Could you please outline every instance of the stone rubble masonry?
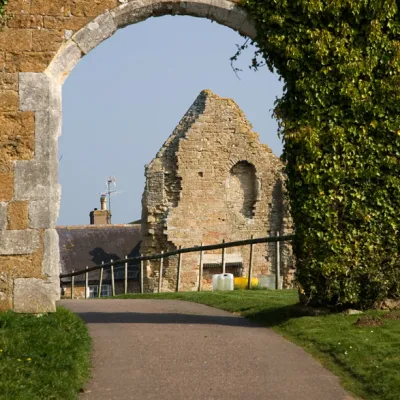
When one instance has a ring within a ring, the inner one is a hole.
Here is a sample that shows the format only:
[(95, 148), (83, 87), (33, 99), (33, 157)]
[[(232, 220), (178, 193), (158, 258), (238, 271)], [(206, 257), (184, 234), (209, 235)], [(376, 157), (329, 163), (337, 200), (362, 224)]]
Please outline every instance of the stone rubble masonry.
[[(292, 233), (292, 223), (284, 197), (284, 185), (283, 165), (267, 146), (260, 143), (257, 135), (243, 113), (233, 100), (221, 98), (207, 90), (201, 93), (146, 169), (146, 185), (142, 199), (142, 243), (141, 252), (145, 255), (175, 250), (179, 247), (192, 247), (198, 245), (249, 239), (253, 235), (260, 238), (278, 233), (287, 234)], [(267, 276), (275, 273), (275, 244), (254, 246), (254, 276)], [(182, 290), (196, 290), (199, 278), (198, 274), (199, 254), (183, 254)], [(248, 271), (249, 246), (226, 250), (226, 262), (242, 262), (245, 277)], [(177, 260), (172, 258), (164, 261), (165, 276), (163, 290), (175, 290)], [(290, 285), (291, 247), (287, 244), (282, 244), (282, 270), (286, 286)], [(147, 264), (148, 283), (150, 290), (157, 287), (159, 262), (155, 261)], [(213, 254), (204, 254), (205, 264), (221, 261), (220, 250)]]
[(0, 163), (12, 162), (15, 160), (28, 160), (33, 158), (34, 154), (35, 117), (33, 112), (18, 112), (8, 112), (0, 113), (0, 138), (2, 145), (0, 148)]
[(0, 169), (0, 201), (9, 201), (11, 200), (13, 196), (14, 182), (14, 175), (9, 164), (7, 166), (7, 164), (1, 167), (4, 167)]
[(7, 220), (8, 224), (7, 229), (12, 230), (23, 230), (28, 228), (28, 201), (15, 201), (8, 204), (7, 215)]
[[(57, 253), (54, 241), (46, 238), (54, 228), (58, 213), (61, 190), (58, 180), (57, 144), (61, 129), (61, 87), (66, 78), (82, 57), (121, 28), (155, 16), (181, 14), (207, 18), (220, 23), (254, 39), (256, 35), (254, 26), (243, 10), (229, 0), (13, 0), (8, 3), (6, 10), (11, 17), (0, 21), (0, 249), (0, 309), (14, 308), (19, 311), (40, 312), (41, 307), (45, 310), (54, 309), (54, 304), (45, 305), (46, 301), (53, 302), (58, 283), (54, 274), (57, 269)], [(21, 300), (30, 290), (37, 291), (39, 299), (31, 299), (38, 307), (32, 307)], [(43, 262), (53, 271), (50, 275), (38, 271)], [(49, 262), (42, 261), (43, 254), (48, 254)], [(18, 207), (22, 210), (20, 216), (16, 211)], [(51, 295), (44, 296), (47, 289)]]

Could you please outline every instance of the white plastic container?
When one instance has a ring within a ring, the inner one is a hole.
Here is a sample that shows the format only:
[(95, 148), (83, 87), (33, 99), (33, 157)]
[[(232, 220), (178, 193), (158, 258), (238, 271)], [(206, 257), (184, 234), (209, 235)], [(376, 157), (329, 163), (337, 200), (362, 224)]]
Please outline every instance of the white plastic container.
[(217, 291), (218, 289), (218, 280), (219, 274), (215, 274), (214, 276), (213, 274), (212, 281), (212, 289), (213, 291)]
[(234, 290), (234, 279), (233, 274), (227, 273), (223, 274), (217, 274), (213, 276), (212, 281), (212, 290), (215, 291), (229, 291)]

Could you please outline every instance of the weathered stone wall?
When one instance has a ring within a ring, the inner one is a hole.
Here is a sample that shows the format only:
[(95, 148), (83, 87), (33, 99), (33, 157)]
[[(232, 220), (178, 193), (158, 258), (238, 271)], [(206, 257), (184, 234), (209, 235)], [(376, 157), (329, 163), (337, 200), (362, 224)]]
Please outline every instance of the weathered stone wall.
[[(291, 220), (283, 197), (283, 165), (267, 146), (260, 143), (258, 137), (240, 109), (231, 99), (221, 98), (209, 91), (203, 91), (182, 119), (175, 130), (146, 169), (146, 185), (142, 202), (142, 254), (150, 254), (174, 250), (180, 246), (190, 247), (202, 244), (213, 244), (223, 241), (232, 241), (274, 235), (278, 232), (285, 235), (292, 232)], [(254, 276), (275, 274), (275, 244), (269, 245), (258, 244), (254, 248)], [(199, 254), (185, 255), (183, 257), (182, 290), (196, 290), (198, 283)], [(249, 246), (227, 249), (226, 258), (227, 263), (241, 262), (244, 268), (243, 273), (247, 275), (249, 260)], [(174, 290), (176, 283), (176, 257), (165, 261), (164, 290)], [(150, 289), (156, 286), (159, 262), (148, 262), (147, 269)], [(282, 245), (283, 273), (287, 278), (290, 259), (290, 247)], [(219, 263), (221, 250), (213, 254), (204, 255), (204, 263)]]
[(59, 295), (59, 262), (58, 239), (55, 229), (61, 191), (58, 182), (57, 142), (61, 129), (61, 85), (80, 59), (119, 29), (154, 16), (177, 14), (208, 18), (238, 31), (244, 35), (255, 37), (255, 28), (245, 13), (228, 0), (10, 0), (6, 10), (11, 17), (1, 20), (0, 37), (0, 309), (13, 308), (18, 311), (35, 312), (51, 311), (55, 309), (55, 301)]

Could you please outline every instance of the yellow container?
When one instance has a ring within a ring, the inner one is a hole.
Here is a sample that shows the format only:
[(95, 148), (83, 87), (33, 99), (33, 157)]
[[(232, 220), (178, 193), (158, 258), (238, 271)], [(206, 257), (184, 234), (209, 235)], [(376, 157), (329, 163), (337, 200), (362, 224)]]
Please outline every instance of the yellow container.
[[(235, 277), (234, 280), (234, 286), (240, 289), (247, 289), (248, 282), (248, 278), (246, 277)], [(259, 285), (257, 284), (259, 283), (257, 278), (252, 278), (251, 281), (251, 287)]]

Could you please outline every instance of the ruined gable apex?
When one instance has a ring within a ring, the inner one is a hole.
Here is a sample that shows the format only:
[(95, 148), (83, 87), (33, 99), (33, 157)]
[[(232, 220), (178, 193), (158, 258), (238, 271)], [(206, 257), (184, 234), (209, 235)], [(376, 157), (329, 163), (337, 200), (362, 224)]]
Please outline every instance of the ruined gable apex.
[(188, 129), (196, 120), (203, 112), (205, 108), (206, 98), (207, 97), (206, 93), (210, 91), (202, 90), (196, 99), (181, 119), (176, 127), (172, 133), (165, 142), (157, 154), (156, 159), (162, 156), (167, 148), (173, 143), (177, 140), (184, 136)]
[[(220, 97), (209, 89), (201, 90), (198, 96), (182, 118), (172, 133), (164, 143), (158, 152), (156, 156), (149, 165), (157, 163), (157, 159), (161, 158), (171, 145), (175, 152), (179, 146), (179, 140), (185, 137), (192, 127), (197, 123), (202, 123), (198, 120), (203, 116), (208, 115), (224, 122), (229, 125), (234, 123), (237, 129), (235, 133), (246, 132), (250, 139), (261, 144), (269, 154), (273, 151), (265, 144), (259, 143), (259, 134), (253, 131), (253, 127), (246, 117), (245, 114), (233, 99)], [(162, 169), (160, 164), (160, 170)]]

